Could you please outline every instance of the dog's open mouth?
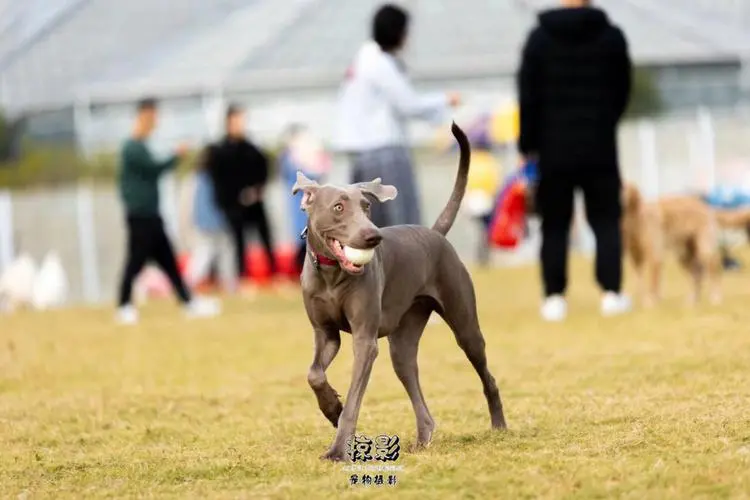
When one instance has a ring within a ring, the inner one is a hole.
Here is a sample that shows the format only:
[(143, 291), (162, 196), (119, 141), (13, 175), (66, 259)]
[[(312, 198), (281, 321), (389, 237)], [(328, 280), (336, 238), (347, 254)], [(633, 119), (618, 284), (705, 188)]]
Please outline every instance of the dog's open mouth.
[(374, 248), (370, 249), (358, 249), (344, 245), (339, 241), (330, 237), (327, 241), (329, 247), (342, 268), (349, 273), (356, 274), (363, 272), (365, 265), (371, 261), (374, 254)]

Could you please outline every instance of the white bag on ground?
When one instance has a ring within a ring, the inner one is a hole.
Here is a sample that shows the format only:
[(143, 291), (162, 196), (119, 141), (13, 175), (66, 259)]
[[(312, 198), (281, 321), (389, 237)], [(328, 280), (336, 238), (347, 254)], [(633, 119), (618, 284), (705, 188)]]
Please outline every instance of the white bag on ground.
[(33, 306), (37, 309), (42, 310), (60, 307), (64, 305), (67, 300), (68, 294), (68, 284), (67, 277), (58, 254), (54, 251), (48, 253), (44, 259), (34, 282), (32, 301)]
[(34, 284), (37, 272), (36, 265), (32, 257), (27, 254), (22, 254), (5, 269), (0, 277), (0, 310), (12, 311), (20, 307), (30, 305), (32, 299)]

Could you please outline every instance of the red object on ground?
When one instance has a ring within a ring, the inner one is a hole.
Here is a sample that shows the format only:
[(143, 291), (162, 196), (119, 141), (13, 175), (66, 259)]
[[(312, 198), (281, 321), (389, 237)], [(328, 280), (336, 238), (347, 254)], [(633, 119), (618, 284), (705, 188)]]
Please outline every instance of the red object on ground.
[[(190, 262), (191, 256), (189, 253), (182, 253), (177, 258), (177, 262), (178, 270), (183, 278), (184, 280), (186, 278)], [(216, 285), (209, 277), (203, 280), (202, 282), (198, 283), (196, 287), (197, 291), (204, 293), (213, 291)]]
[(249, 275), (248, 277), (254, 282), (259, 285), (269, 284), (271, 280), (271, 267), (264, 248), (258, 245), (252, 245), (247, 248), (245, 259), (246, 265)]
[[(265, 285), (270, 284), (272, 280), (270, 263), (265, 252), (265, 248), (260, 245), (249, 245), (246, 250), (245, 261), (249, 275), (244, 278), (257, 285)], [(274, 251), (278, 277), (285, 277), (296, 280), (300, 274), (296, 268), (296, 249), (293, 244), (281, 244)], [(183, 277), (186, 275), (191, 257), (188, 253), (178, 255), (178, 269)], [(207, 291), (218, 285), (207, 278), (197, 286), (199, 291)]]
[(275, 258), (277, 267), (277, 271), (280, 276), (284, 276), (289, 278), (293, 278), (297, 276), (298, 272), (296, 268), (296, 249), (293, 244), (284, 244), (278, 246), (275, 250)]
[[(272, 279), (270, 263), (266, 254), (265, 248), (259, 245), (252, 245), (248, 247), (246, 255), (246, 264), (249, 274), (250, 280), (260, 285), (269, 284)], [(277, 278), (287, 277), (288, 278), (294, 278), (298, 277), (295, 260), (296, 252), (294, 245), (288, 244), (283, 244), (278, 246), (274, 250), (274, 258), (277, 270)]]
[(525, 188), (522, 182), (518, 181), (513, 184), (498, 205), (496, 209), (494, 220), (489, 232), (490, 243), (495, 246), (506, 249), (512, 249), (516, 247), (522, 239), (524, 234), (525, 208)]
[(169, 296), (172, 291), (171, 285), (166, 275), (157, 267), (149, 265), (145, 267), (137, 279), (137, 287), (144, 291), (147, 297), (160, 298)]

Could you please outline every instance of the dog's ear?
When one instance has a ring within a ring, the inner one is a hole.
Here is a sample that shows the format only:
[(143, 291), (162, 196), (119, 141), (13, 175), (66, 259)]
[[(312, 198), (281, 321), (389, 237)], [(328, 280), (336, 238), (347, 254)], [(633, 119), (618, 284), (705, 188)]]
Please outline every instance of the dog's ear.
[(300, 171), (298, 171), (296, 177), (296, 181), (292, 188), (292, 194), (295, 195), (301, 190), (305, 191), (306, 190), (319, 187), (318, 183), (308, 178)]
[(303, 195), (300, 206), (301, 210), (305, 210), (312, 202), (317, 189), (320, 187), (318, 183), (308, 178), (300, 171), (298, 171), (296, 181), (292, 188), (292, 194), (296, 195), (299, 191), (303, 191)]
[(382, 184), (381, 178), (377, 178), (372, 181), (354, 184), (353, 186), (359, 189), (364, 193), (374, 196), (379, 202), (383, 202), (395, 199), (398, 193), (398, 192), (395, 186)]

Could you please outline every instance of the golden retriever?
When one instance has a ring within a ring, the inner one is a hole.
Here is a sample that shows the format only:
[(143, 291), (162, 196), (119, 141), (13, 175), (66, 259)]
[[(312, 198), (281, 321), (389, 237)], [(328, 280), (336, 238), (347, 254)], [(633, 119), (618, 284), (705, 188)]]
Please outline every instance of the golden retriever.
[(661, 273), (665, 256), (670, 250), (676, 253), (680, 264), (692, 277), (692, 284), (689, 296), (689, 303), (694, 304), (699, 300), (703, 282), (707, 281), (710, 291), (710, 301), (715, 304), (721, 301), (720, 279), (722, 266), (719, 249), (719, 233), (721, 225), (738, 227), (749, 219), (750, 212), (735, 211), (717, 212), (697, 197), (687, 196), (675, 196), (665, 197), (653, 202), (645, 202), (636, 186), (626, 184), (623, 190), (623, 243), (625, 251), (629, 255), (639, 277), (639, 286), (644, 305), (651, 306), (660, 298)]

